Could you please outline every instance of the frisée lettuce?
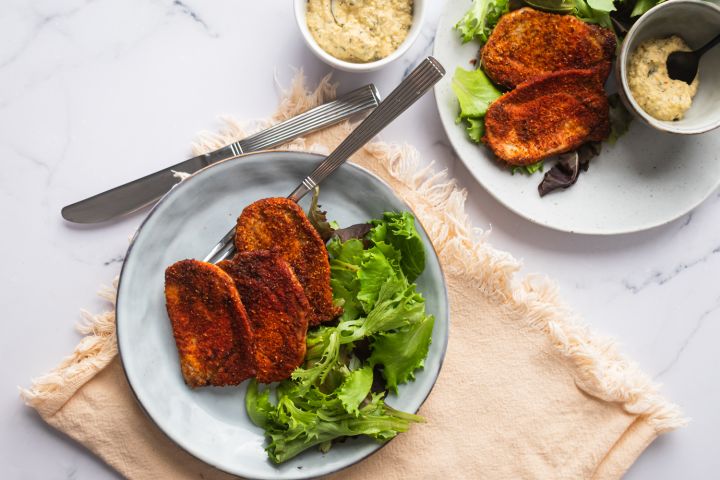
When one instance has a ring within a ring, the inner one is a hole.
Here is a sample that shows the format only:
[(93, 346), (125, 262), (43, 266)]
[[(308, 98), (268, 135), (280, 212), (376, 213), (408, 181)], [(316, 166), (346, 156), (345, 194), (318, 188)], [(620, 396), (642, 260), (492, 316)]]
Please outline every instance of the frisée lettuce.
[(317, 446), (324, 452), (331, 448), (333, 440), (343, 437), (365, 435), (383, 442), (408, 429), (412, 423), (424, 422), (423, 417), (395, 410), (384, 402), (388, 391), (397, 392), (398, 385), (413, 380), (417, 370), (423, 367), (431, 342), (434, 318), (426, 313), (424, 299), (413, 282), (425, 269), (425, 253), (422, 241), (415, 227), (415, 218), (408, 212), (385, 212), (381, 218), (370, 221), (370, 229), (355, 229), (362, 237), (343, 240), (335, 234), (327, 245), (330, 262), (332, 291), (335, 303), (343, 307), (343, 313), (336, 325), (323, 325), (308, 331), (305, 361), (288, 379), (275, 386), (261, 388), (254, 380), (249, 385), (245, 401), (246, 410), (253, 423), (265, 430), (268, 456), (275, 463), (285, 462), (305, 450)]
[(492, 30), (499, 20), (501, 16), (508, 12), (510, 7), (510, 0), (474, 0), (470, 8), (454, 27), (460, 33), (463, 44), (476, 39), (483, 43), (487, 42)]

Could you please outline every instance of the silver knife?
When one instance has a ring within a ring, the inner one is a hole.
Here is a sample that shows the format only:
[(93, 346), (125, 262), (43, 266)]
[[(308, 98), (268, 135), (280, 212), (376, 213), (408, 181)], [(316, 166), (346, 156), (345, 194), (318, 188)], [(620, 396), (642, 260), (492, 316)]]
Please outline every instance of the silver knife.
[(179, 180), (173, 172), (182, 172), (193, 173), (211, 164), (250, 152), (271, 148), (280, 145), (298, 137), (340, 122), (354, 114), (376, 107), (380, 101), (380, 96), (374, 84), (369, 84), (328, 103), (321, 105), (251, 136), (206, 154), (198, 156), (80, 201), (64, 207), (61, 211), (63, 218), (71, 222), (80, 223), (94, 223), (103, 222), (135, 211), (154, 203), (172, 188)]

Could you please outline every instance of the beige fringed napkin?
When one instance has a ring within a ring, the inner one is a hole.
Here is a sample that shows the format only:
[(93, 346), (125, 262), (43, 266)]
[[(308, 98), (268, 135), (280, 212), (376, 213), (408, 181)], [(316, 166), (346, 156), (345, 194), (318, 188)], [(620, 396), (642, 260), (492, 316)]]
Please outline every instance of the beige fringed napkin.
[[(414, 426), (376, 454), (333, 478), (573, 479), (618, 479), (656, 436), (684, 424), (678, 408), (664, 400), (646, 375), (618, 353), (611, 340), (602, 339), (580, 325), (577, 318), (558, 300), (553, 286), (543, 277), (518, 277), (519, 262), (508, 254), (495, 250), (469, 223), (464, 209), (465, 195), (444, 173), (421, 167), (416, 150), (374, 142), (353, 157), (353, 161), (379, 174), (409, 203), (429, 233), (447, 275), (451, 307), (449, 343), (444, 365), (434, 390), (420, 411), (428, 423)], [(113, 312), (88, 317), (81, 330), (86, 335), (73, 354), (51, 373), (39, 379), (21, 395), (50, 424), (86, 446), (123, 475), (132, 479), (223, 479), (231, 477), (195, 459), (173, 444), (142, 412), (129, 390), (117, 354)], [(286, 118), (333, 97), (335, 90), (326, 77), (314, 92), (307, 92), (300, 76), (283, 100), (273, 122)], [(289, 149), (328, 152), (346, 136), (351, 126), (344, 124), (294, 142)], [(245, 136), (239, 124), (227, 119), (227, 128), (218, 135), (205, 134), (195, 149), (198, 154), (221, 146)], [(103, 293), (112, 302), (115, 296), (112, 290)]]

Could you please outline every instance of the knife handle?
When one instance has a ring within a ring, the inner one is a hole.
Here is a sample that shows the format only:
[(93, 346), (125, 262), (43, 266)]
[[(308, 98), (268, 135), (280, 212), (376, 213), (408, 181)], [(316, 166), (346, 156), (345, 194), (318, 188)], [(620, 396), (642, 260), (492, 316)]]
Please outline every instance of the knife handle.
[(372, 83), (347, 93), (337, 100), (316, 107), (288, 120), (225, 147), (236, 156), (246, 153), (275, 147), (283, 144), (299, 136), (314, 132), (327, 126), (338, 122), (352, 115), (378, 106), (380, 102), (379, 92)]

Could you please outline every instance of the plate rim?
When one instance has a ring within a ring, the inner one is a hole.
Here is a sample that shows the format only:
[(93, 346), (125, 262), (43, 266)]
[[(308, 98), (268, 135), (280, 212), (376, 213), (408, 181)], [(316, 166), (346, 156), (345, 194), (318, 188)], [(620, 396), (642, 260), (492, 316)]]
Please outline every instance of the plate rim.
[[(185, 184), (193, 179), (201, 173), (222, 164), (236, 162), (240, 165), (242, 161), (250, 157), (267, 154), (292, 155), (299, 155), (309, 158), (313, 157), (320, 161), (327, 155), (315, 153), (276, 149), (269, 149), (254, 152), (250, 152), (222, 160), (202, 168), (176, 184), (154, 204), (141, 222), (130, 240), (118, 278), (115, 312), (116, 318), (116, 341), (120, 362), (124, 377), (137, 404), (143, 413), (163, 435), (179, 448), (196, 459), (220, 471), (251, 480), (263, 480), (267, 477), (258, 477), (229, 470), (218, 465), (210, 459), (188, 449), (166, 431), (149, 412), (141, 400), (131, 380), (125, 365), (125, 358), (122, 352), (120, 337), (120, 308), (121, 288), (126, 265), (135, 245), (138, 236), (148, 221), (157, 211), (158, 207)], [(416, 221), (427, 238), (430, 247), (437, 260), (440, 276), (445, 308), (446, 334), (443, 339), (437, 372), (430, 387), (414, 413), (418, 412), (426, 402), (436, 385), (444, 364), (450, 335), (450, 302), (447, 281), (438, 252), (430, 239), (428, 232), (414, 211), (405, 200), (398, 196), (389, 184), (383, 179), (365, 167), (347, 161), (341, 168), (353, 168), (363, 174), (368, 176), (389, 190), (399, 203), (405, 206), (413, 215)], [(344, 470), (365, 460), (378, 452), (395, 439), (397, 435), (365, 455), (352, 462), (325, 473), (291, 477), (298, 479), (314, 478), (318, 475), (330, 475)]]
[[(607, 229), (602, 230), (589, 228), (572, 229), (553, 224), (545, 223), (527, 214), (522, 210), (511, 205), (503, 200), (495, 190), (487, 186), (478, 173), (471, 167), (471, 163), (460, 154), (450, 133), (451, 125), (443, 120), (442, 112), (445, 106), (441, 105), (440, 92), (440, 82), (433, 87), (433, 94), (440, 122), (454, 153), (476, 182), (494, 199), (501, 205), (520, 217), (534, 224), (559, 232), (585, 236), (600, 236), (605, 237), (638, 233), (658, 228), (668, 224), (690, 213), (707, 200), (720, 186), (720, 175), (716, 178), (715, 183), (694, 202), (680, 212), (660, 221), (643, 223), (634, 227)], [(444, 6), (436, 27), (432, 54), (438, 57), (438, 48), (437, 35), (449, 14), (449, 8), (450, 0)], [(615, 60), (612, 67), (615, 68)]]

